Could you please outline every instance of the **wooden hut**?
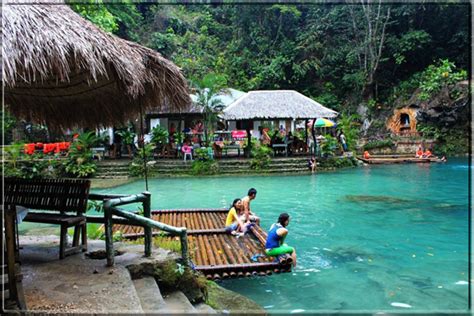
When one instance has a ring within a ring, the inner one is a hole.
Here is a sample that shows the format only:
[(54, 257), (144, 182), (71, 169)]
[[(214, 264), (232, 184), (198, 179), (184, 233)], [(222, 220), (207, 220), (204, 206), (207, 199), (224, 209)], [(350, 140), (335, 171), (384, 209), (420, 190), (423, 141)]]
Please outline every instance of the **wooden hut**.
[(271, 90), (263, 91), (251, 91), (233, 103), (224, 110), (224, 119), (233, 122), (229, 122), (229, 129), (246, 129), (249, 139), (251, 135), (258, 138), (260, 137), (259, 126), (270, 124), (278, 127), (282, 126), (288, 131), (293, 131), (296, 125), (296, 120), (304, 120), (306, 127), (308, 119), (323, 118), (334, 118), (339, 114), (335, 111), (330, 109), (294, 90)]
[(246, 123), (241, 122), (249, 121), (251, 125), (251, 130), (257, 131), (259, 126), (265, 122), (277, 121), (280, 125), (289, 126), (293, 121), (317, 118), (321, 117), (332, 118), (336, 117), (338, 113), (330, 109), (294, 90), (271, 90), (265, 91), (251, 91), (227, 107), (224, 111), (224, 120), (240, 122), (242, 123), (235, 123), (238, 129), (243, 128)]
[(64, 4), (17, 4), (9, 3), (3, 6), (3, 72), (5, 103), (10, 111), (17, 117), (31, 121), (63, 127), (76, 126), (88, 127), (107, 126), (119, 122), (125, 122), (141, 111), (147, 111), (166, 103), (177, 109), (184, 109), (191, 103), (186, 81), (178, 67), (155, 51), (104, 32), (90, 22), (84, 19)]

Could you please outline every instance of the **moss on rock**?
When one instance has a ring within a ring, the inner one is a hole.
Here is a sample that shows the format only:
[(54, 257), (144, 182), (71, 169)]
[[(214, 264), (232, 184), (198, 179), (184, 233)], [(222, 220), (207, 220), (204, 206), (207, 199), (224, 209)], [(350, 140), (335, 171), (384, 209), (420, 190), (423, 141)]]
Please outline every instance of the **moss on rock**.
[(227, 311), (232, 314), (249, 314), (247, 313), (266, 315), (266, 311), (260, 306), (256, 303), (248, 298), (232, 291), (226, 289), (220, 286), (212, 281), (207, 281), (207, 290), (208, 294), (207, 298), (206, 303), (213, 308), (218, 311)]

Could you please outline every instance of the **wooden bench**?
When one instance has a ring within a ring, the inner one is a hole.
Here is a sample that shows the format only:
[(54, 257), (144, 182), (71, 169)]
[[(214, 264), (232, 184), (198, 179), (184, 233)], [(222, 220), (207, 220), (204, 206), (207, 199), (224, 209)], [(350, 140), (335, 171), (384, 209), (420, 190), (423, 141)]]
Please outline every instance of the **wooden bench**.
[(283, 149), (285, 153), (285, 156), (288, 157), (288, 148), (292, 143), (292, 141), (285, 141), (284, 143), (280, 144), (272, 144), (272, 147), (274, 151), (274, 155), (276, 155), (276, 152), (281, 149)]
[[(85, 213), (87, 209), (87, 204), (90, 187), (90, 180), (60, 179), (32, 179), (4, 178), (4, 199), (5, 205), (20, 206), (30, 209), (24, 220), (39, 223), (46, 223), (60, 225), (60, 248), (59, 255), (61, 260), (68, 255), (80, 250), (87, 251), (87, 229)], [(72, 247), (67, 250), (67, 231), (69, 227), (74, 227), (74, 231)], [(82, 233), (81, 245), (79, 245), (79, 239)]]

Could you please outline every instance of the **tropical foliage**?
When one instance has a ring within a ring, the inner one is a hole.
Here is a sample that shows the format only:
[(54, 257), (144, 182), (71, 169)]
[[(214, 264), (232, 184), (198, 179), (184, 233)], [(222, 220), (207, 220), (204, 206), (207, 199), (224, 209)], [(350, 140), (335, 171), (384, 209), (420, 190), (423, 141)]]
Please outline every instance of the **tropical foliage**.
[(200, 80), (196, 80), (192, 83), (195, 86), (197, 99), (196, 103), (201, 107), (204, 118), (204, 137), (206, 144), (206, 146), (209, 145), (209, 135), (213, 135), (215, 126), (218, 120), (218, 114), (223, 110), (224, 106), (223, 102), (217, 97), (218, 93), (224, 93), (223, 88), (226, 84), (226, 80), (224, 76), (212, 73), (208, 73)]

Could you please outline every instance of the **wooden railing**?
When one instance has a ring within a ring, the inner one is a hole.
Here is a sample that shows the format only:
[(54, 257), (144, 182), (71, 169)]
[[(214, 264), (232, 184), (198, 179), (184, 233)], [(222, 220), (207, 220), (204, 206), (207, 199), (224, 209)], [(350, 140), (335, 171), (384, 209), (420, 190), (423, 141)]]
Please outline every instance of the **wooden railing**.
[[(152, 244), (152, 228), (159, 229), (169, 234), (180, 238), (182, 259), (185, 265), (189, 265), (188, 252), (187, 231), (185, 227), (176, 227), (152, 220), (150, 207), (151, 195), (148, 191), (143, 193), (134, 195), (108, 195), (92, 194), (88, 197), (92, 200), (103, 200), (104, 217), (100, 218), (92, 216), (87, 216), (87, 222), (103, 222), (105, 227), (106, 254), (107, 258), (107, 265), (111, 267), (114, 263), (113, 234), (112, 227), (114, 223), (141, 226), (144, 228), (144, 237), (145, 257), (151, 256)], [(120, 206), (135, 203), (142, 203), (143, 209), (143, 216), (136, 213), (118, 208)]]

